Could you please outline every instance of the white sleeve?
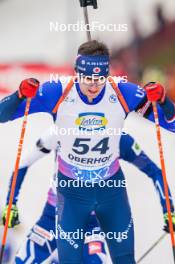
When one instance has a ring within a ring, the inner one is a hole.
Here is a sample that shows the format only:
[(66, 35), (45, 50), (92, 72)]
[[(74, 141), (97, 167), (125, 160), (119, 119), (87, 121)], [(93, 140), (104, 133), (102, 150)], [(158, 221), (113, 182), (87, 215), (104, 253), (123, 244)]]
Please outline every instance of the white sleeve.
[[(38, 160), (50, 153), (50, 151), (54, 150), (57, 148), (58, 138), (56, 134), (55, 132), (54, 134), (54, 127), (56, 126), (52, 126), (39, 138), (33, 147), (28, 153), (24, 154), (24, 155), (20, 163), (20, 168), (32, 166), (31, 165), (34, 163)], [(48, 151), (43, 151), (46, 150)]]

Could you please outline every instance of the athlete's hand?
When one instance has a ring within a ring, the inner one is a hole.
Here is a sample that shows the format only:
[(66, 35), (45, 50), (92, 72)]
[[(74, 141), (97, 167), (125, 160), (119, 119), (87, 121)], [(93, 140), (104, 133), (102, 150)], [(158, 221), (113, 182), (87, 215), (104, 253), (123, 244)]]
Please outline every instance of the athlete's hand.
[(152, 102), (158, 101), (159, 103), (163, 103), (165, 99), (166, 94), (165, 92), (165, 88), (159, 83), (154, 82), (151, 82), (147, 83), (144, 87), (144, 88), (146, 91), (148, 100)]
[[(168, 213), (165, 213), (164, 216), (164, 222), (165, 224), (163, 229), (165, 230), (163, 231), (167, 231), (165, 232), (170, 233), (169, 226), (168, 217)], [(172, 218), (173, 226), (174, 232), (175, 230), (175, 213), (172, 212), (171, 214)]]
[(40, 84), (38, 80), (33, 78), (28, 78), (30, 79), (26, 79), (22, 81), (19, 87), (18, 94), (19, 98), (30, 98), (35, 97), (38, 90)]
[[(9, 219), (8, 227), (11, 228), (12, 228), (20, 224), (19, 217), (18, 209), (16, 205), (12, 205), (12, 206)], [(7, 214), (8, 205), (4, 208), (2, 216), (3, 225), (5, 225)]]

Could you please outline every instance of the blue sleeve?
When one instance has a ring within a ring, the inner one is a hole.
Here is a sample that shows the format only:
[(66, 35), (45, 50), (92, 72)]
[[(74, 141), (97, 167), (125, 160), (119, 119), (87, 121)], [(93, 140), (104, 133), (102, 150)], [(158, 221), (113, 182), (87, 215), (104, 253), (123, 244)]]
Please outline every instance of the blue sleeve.
[[(23, 181), (28, 169), (28, 167), (22, 167), (24, 168), (20, 168), (18, 172), (16, 184), (14, 195), (13, 202), (13, 204), (17, 205), (16, 204), (18, 200), (18, 197), (20, 192), (21, 186), (23, 182)], [(10, 203), (9, 202), (10, 197), (10, 193), (12, 184), (13, 173), (10, 179), (10, 183), (9, 186), (8, 193), (6, 201), (6, 204)]]
[(154, 175), (155, 172), (159, 170), (160, 172), (160, 170), (149, 158), (143, 151), (140, 147), (138, 143), (134, 140), (134, 138), (127, 134), (121, 136), (120, 145), (120, 158), (136, 166), (138, 169), (147, 174), (150, 176)]
[(145, 90), (138, 85), (128, 82), (127, 83), (121, 82), (118, 85), (119, 88), (128, 106), (130, 112), (135, 111), (139, 108), (140, 105), (144, 104), (145, 101), (147, 101), (146, 93)]
[[(41, 112), (49, 113), (49, 114), (53, 115), (52, 112), (53, 109), (62, 94), (62, 86), (61, 82), (47, 82), (43, 84), (42, 84), (39, 89), (36, 96), (32, 99), (30, 108), (29, 113), (30, 114)], [(0, 103), (0, 122), (6, 122), (23, 116), (24, 114), (25, 107), (26, 103), (26, 99), (22, 100), (18, 98), (17, 93), (14, 94), (3, 99)]]
[(143, 151), (140, 147), (138, 143), (134, 140), (134, 138), (127, 134), (121, 136), (120, 145), (120, 158), (136, 166), (138, 169), (152, 177), (156, 171), (160, 171), (160, 170), (149, 158)]
[[(164, 191), (164, 185), (162, 175), (162, 173), (160, 169), (144, 152), (131, 136), (127, 134), (128, 135), (123, 135), (121, 136), (120, 145), (120, 158), (132, 164), (138, 168), (138, 169), (144, 173), (152, 180), (157, 191), (159, 195), (160, 201), (162, 207), (163, 213), (166, 213), (167, 211), (166, 207), (166, 203)], [(172, 197), (169, 186), (168, 185), (168, 189), (170, 200), (170, 204), (172, 212), (174, 211), (174, 207)]]
[[(174, 121), (172, 117), (170, 120), (170, 117), (168, 121), (168, 119), (165, 119), (165, 116), (163, 111), (161, 107), (159, 107), (161, 106), (157, 104), (158, 114), (158, 115), (160, 126), (167, 130), (172, 132), (175, 133), (175, 118)], [(147, 120), (148, 119), (153, 122), (154, 122), (154, 115), (152, 110), (152, 106), (151, 108), (151, 112), (150, 110), (147, 116)], [(173, 113), (172, 114), (173, 116)]]
[[(141, 108), (148, 102), (145, 90), (139, 86), (128, 82), (128, 83), (121, 82), (118, 85), (121, 92), (128, 105), (130, 112), (134, 111), (138, 111)], [(163, 104), (157, 104), (159, 112), (159, 116), (160, 124), (162, 127), (172, 132), (175, 132), (175, 108), (173, 103), (167, 96)], [(154, 122), (154, 119), (153, 112), (151, 104), (150, 103), (150, 107), (146, 110), (148, 111), (143, 116), (153, 122)]]
[(120, 158), (126, 161), (131, 162), (135, 159), (136, 155), (132, 150), (132, 147), (134, 143), (134, 139), (128, 134), (122, 134), (121, 138), (120, 139)]
[(0, 121), (1, 123), (6, 122), (11, 118), (14, 112), (16, 112), (17, 109), (20, 104), (22, 103), (23, 99), (20, 99), (17, 94), (17, 92), (15, 92), (15, 93), (2, 99), (0, 102)]

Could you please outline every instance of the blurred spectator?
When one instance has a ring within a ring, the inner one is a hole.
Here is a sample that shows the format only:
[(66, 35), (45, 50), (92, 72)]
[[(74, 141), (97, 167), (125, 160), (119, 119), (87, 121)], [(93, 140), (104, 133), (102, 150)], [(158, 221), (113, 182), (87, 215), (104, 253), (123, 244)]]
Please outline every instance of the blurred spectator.
[(167, 78), (166, 83), (167, 90), (168, 94), (175, 103), (175, 64), (170, 66), (169, 66), (166, 71)]
[(142, 74), (142, 78), (141, 82), (143, 86), (144, 85), (149, 82), (159, 82), (164, 85), (165, 85), (166, 81), (166, 78), (165, 73), (162, 68), (159, 67), (154, 65), (155, 66), (150, 66), (145, 68)]
[(158, 31), (162, 31), (165, 27), (166, 23), (166, 19), (163, 12), (163, 8), (162, 5), (158, 4), (160, 5), (157, 5), (155, 9), (155, 13), (157, 20), (158, 27)]

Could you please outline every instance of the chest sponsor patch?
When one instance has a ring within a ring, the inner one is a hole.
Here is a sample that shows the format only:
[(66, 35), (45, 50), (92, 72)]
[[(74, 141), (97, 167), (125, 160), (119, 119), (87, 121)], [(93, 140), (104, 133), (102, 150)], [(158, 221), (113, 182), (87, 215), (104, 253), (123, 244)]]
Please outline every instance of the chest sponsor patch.
[(96, 130), (105, 129), (106, 125), (107, 125), (108, 121), (105, 116), (104, 113), (88, 112), (84, 113), (80, 113), (78, 117), (75, 121), (75, 123), (79, 128), (80, 130), (84, 130), (91, 131)]
[(116, 95), (115, 94), (111, 94), (113, 95), (110, 95), (109, 100), (111, 103), (116, 103), (117, 101), (118, 100)]

